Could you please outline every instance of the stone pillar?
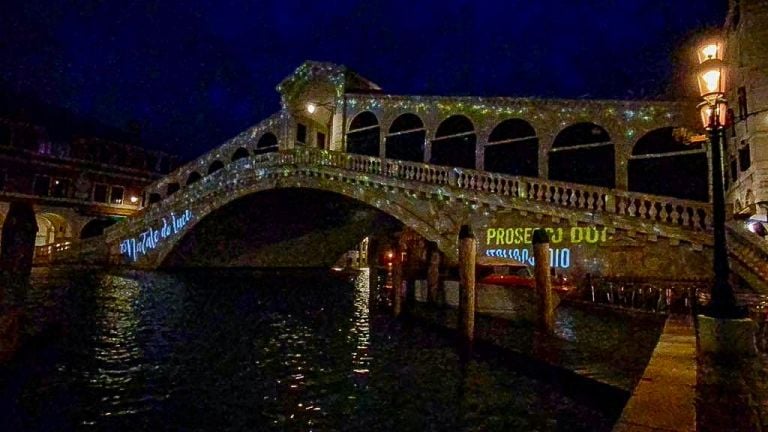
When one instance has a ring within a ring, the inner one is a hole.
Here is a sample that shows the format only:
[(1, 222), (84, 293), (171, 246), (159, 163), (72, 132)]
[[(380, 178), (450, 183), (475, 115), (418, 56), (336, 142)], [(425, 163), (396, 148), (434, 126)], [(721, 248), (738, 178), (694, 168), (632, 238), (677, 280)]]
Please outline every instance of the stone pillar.
[(459, 235), (459, 264), (460, 280), (459, 293), (458, 330), (460, 340), (465, 343), (471, 343), (474, 338), (475, 310), (476, 304), (475, 279), (476, 250), (477, 242), (469, 225), (462, 225)]
[(28, 276), (31, 271), (35, 246), (35, 239), (38, 228), (33, 207), (29, 202), (11, 202), (2, 227), (2, 242), (0, 246), (0, 269), (16, 276)]
[(549, 237), (544, 229), (538, 229), (534, 231), (532, 240), (534, 257), (535, 263), (534, 268), (538, 301), (537, 302), (537, 324), (539, 329), (548, 333), (552, 333), (554, 329), (554, 315), (553, 298), (549, 265), (550, 259)]
[(402, 289), (402, 257), (400, 248), (397, 244), (393, 246), (392, 273), (393, 306), (393, 314), (395, 317), (399, 317), (402, 311), (403, 296)]
[(435, 244), (433, 243), (430, 248), (430, 255), (427, 274), (427, 302), (431, 304), (437, 303), (438, 295), (439, 283), (440, 253)]

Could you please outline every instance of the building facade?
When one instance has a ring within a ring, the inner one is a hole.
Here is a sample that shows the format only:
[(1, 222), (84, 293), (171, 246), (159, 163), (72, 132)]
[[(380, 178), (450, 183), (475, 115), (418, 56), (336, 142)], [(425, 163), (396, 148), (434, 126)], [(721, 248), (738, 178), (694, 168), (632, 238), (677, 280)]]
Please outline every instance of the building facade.
[(763, 222), (767, 222), (768, 206), (768, 51), (768, 2), (761, 0), (730, 0), (730, 7), (724, 28), (725, 42), (725, 57), (730, 79), (726, 81), (728, 106), (732, 109), (732, 125), (726, 133), (727, 143), (725, 169), (728, 187), (728, 200), (732, 205), (736, 216)]
[(85, 238), (100, 234), (105, 227), (124, 217), (134, 214), (142, 205), (142, 191), (145, 186), (169, 172), (176, 163), (176, 158), (163, 152), (147, 150), (134, 144), (96, 137), (72, 135), (57, 136), (52, 128), (7, 116), (0, 119), (0, 226), (4, 225), (12, 202), (29, 203), (34, 211), (37, 232), (35, 238), (35, 259), (42, 262), (55, 249), (66, 248), (73, 239)]

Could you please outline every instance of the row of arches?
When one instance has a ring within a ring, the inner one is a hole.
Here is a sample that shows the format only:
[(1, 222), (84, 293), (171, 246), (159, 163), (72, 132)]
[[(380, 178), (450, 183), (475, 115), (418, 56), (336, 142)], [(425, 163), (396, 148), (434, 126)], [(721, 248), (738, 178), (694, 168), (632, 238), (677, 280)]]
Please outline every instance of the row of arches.
[[(628, 188), (632, 191), (704, 201), (708, 199), (708, 166), (706, 153), (701, 144), (689, 146), (674, 139), (673, 128), (667, 127), (651, 131), (636, 142), (628, 161)], [(440, 123), (432, 139), (428, 141), (426, 128), (421, 118), (411, 112), (396, 117), (384, 136), (383, 151), (386, 158), (474, 169), (478, 147), (478, 137), (471, 120), (464, 115), (452, 115)], [(554, 180), (612, 188), (616, 187), (616, 150), (609, 134), (603, 127), (591, 122), (582, 122), (565, 127), (555, 138), (546, 156), (549, 179)], [(493, 128), (484, 146), (483, 170), (512, 175), (539, 177), (539, 139), (534, 128), (525, 120), (513, 118), (502, 121)], [(366, 110), (353, 117), (347, 135), (347, 152), (370, 156), (380, 156), (381, 126), (375, 114)]]
[[(247, 147), (238, 147), (232, 154), (230, 158), (230, 162), (235, 162), (253, 155), (265, 154), (266, 153), (278, 151), (278, 140), (276, 135), (270, 132), (266, 132), (259, 138), (253, 151), (249, 151)], [(210, 163), (205, 173), (205, 175), (210, 175), (224, 168), (225, 164), (222, 160), (216, 159)], [(191, 171), (184, 182), (186, 187), (197, 182), (205, 176), (197, 171)], [(169, 196), (180, 190), (181, 186), (179, 182), (166, 183), (164, 196)], [(161, 201), (164, 197), (158, 192), (151, 192), (147, 199), (149, 204), (155, 203)]]

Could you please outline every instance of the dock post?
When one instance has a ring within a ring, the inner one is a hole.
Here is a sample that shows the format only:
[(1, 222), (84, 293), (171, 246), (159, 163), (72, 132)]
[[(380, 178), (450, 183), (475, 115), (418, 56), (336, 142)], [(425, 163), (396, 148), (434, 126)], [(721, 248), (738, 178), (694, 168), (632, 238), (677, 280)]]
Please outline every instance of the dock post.
[(476, 248), (477, 244), (476, 239), (469, 225), (462, 225), (459, 235), (459, 270), (460, 274), (458, 324), (459, 337), (463, 343), (470, 345), (474, 338), (475, 312), (476, 302), (475, 278)]
[(532, 238), (534, 257), (534, 269), (538, 302), (537, 323), (540, 330), (550, 333), (554, 332), (554, 315), (553, 298), (550, 271), (550, 256), (549, 237), (547, 233), (544, 229), (538, 229), (533, 232), (533, 240)]

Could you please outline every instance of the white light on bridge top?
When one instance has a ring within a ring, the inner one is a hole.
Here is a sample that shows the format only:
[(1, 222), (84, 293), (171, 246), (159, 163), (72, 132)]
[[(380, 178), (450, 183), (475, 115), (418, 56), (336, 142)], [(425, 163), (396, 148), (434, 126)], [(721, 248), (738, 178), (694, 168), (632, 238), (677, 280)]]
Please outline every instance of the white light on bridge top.
[(317, 107), (314, 103), (307, 103), (306, 105), (306, 109), (308, 113), (312, 114), (316, 111)]

